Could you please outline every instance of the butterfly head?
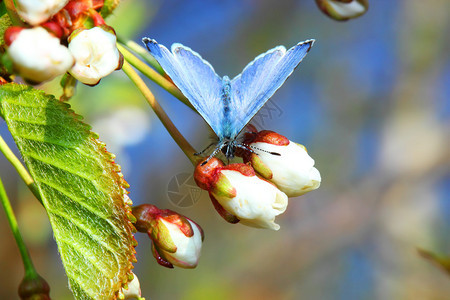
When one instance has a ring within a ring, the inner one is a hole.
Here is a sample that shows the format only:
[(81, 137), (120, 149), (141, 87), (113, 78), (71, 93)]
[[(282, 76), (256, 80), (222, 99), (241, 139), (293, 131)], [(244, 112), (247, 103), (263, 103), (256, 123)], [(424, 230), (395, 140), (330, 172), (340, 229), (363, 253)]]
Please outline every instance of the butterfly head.
[(209, 160), (220, 152), (222, 152), (225, 156), (228, 161), (232, 160), (235, 156), (236, 152), (236, 149), (239, 148), (247, 149), (249, 147), (236, 140), (236, 138), (223, 138), (216, 142), (215, 142), (211, 144), (206, 148), (202, 151), (195, 154), (199, 155), (205, 152), (207, 152), (210, 147), (215, 146), (214, 149), (204, 162), (203, 160), (202, 165), (206, 164)]
[(239, 143), (235, 140), (237, 139), (225, 139), (224, 142), (224, 144), (221, 149), (222, 152), (229, 161), (235, 157), (236, 148)]

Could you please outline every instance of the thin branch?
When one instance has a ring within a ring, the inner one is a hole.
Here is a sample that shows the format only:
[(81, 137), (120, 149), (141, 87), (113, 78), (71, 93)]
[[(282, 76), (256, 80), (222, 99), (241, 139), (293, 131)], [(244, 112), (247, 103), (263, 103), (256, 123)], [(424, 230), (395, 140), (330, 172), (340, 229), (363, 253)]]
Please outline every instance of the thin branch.
[(19, 231), (17, 221), (8, 198), (4, 186), (0, 177), (0, 200), (2, 204), (7, 217), (8, 221), (17, 244), (21, 255), (25, 271), (25, 278), (35, 278), (39, 277), (35, 269), (25, 244)]
[(143, 80), (131, 66), (127, 61), (125, 61), (122, 70), (138, 88), (154, 111), (169, 133), (178, 145), (193, 164), (194, 166), (198, 164), (203, 158), (199, 156), (195, 156), (194, 154), (196, 151), (182, 135), (175, 126), (162, 108), (156, 100), (154, 96)]
[(17, 171), (19, 175), (28, 187), (30, 190), (41, 203), (42, 205), (42, 201), (39, 193), (35, 183), (31, 176), (23, 165), (20, 161), (15, 155), (9, 147), (1, 136), (0, 137), (0, 150), (4, 155)]

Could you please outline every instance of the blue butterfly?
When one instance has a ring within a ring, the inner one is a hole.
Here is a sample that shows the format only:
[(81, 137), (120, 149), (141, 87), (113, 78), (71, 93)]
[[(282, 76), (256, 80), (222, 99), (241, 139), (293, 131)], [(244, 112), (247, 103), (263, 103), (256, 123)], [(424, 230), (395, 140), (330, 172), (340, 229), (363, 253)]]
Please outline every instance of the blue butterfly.
[(143, 42), (149, 51), (176, 85), (213, 130), (219, 139), (215, 149), (205, 162), (222, 150), (228, 159), (233, 158), (237, 147), (252, 151), (247, 146), (240, 143), (235, 139), (252, 118), (292, 73), (309, 51), (315, 40), (309, 40), (299, 43), (288, 50), (283, 46), (278, 46), (258, 56), (244, 68), (243, 72), (231, 80), (228, 76), (220, 78), (215, 72), (212, 66), (193, 50), (178, 43), (173, 44), (170, 51), (164, 46), (158, 44), (154, 39), (142, 38)]

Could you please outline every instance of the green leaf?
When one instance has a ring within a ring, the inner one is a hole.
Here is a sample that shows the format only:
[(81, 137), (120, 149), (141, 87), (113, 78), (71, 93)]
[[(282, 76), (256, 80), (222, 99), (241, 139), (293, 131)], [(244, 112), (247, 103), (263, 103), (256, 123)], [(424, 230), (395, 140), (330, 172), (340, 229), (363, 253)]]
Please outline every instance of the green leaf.
[(104, 3), (100, 13), (101, 13), (102, 17), (105, 18), (110, 15), (120, 2), (120, 0), (104, 0)]
[(0, 87), (0, 110), (31, 174), (35, 181), (51, 223), (59, 250), (69, 281), (70, 287), (76, 299), (113, 299), (122, 285), (128, 281), (134, 257), (136, 243), (132, 235), (134, 228), (130, 221), (133, 217), (130, 212), (130, 200), (125, 189), (128, 185), (122, 178), (119, 165), (114, 164), (113, 156), (106, 151), (105, 147), (90, 130), (70, 108), (68, 104), (58, 101), (52, 96), (28, 86), (16, 84), (5, 84)]

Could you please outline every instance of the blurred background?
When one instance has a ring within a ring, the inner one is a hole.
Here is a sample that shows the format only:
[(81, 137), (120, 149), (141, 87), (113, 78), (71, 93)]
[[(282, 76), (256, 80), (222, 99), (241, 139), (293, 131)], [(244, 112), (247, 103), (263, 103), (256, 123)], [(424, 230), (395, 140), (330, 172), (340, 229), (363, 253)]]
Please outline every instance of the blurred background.
[[(69, 102), (115, 154), (130, 188), (130, 196), (135, 204), (148, 203), (174, 210), (193, 219), (203, 227), (206, 236), (199, 265), (195, 270), (167, 269), (159, 266), (152, 257), (150, 241), (144, 234), (135, 235), (138, 242), (135, 272), (139, 276), (143, 295), (150, 299), (450, 299), (450, 276), (417, 254), (417, 249), (425, 249), (441, 255), (450, 256), (450, 2), (446, 0), (370, 1), (369, 11), (358, 19), (338, 23), (323, 14), (313, 0), (173, 1), (125, 0), (108, 22), (123, 39), (132, 39), (139, 43), (143, 36), (150, 37), (167, 46), (179, 42), (191, 47), (212, 64), (219, 75), (235, 76), (256, 56), (277, 45), (292, 46), (305, 39), (316, 38), (315, 45), (299, 67), (254, 119), (257, 128), (274, 130), (307, 147), (322, 176), (322, 187), (304, 196), (290, 199), (287, 211), (276, 220), (282, 226), (278, 232), (228, 224), (215, 212), (206, 192), (196, 189), (191, 176), (193, 168), (130, 81), (119, 71), (106, 78), (95, 88), (79, 85), (76, 96)], [(52, 299), (72, 299), (61, 263), (44, 210), (31, 194), (4, 157), (0, 155), (0, 173), (19, 219), (19, 225), (38, 271), (50, 283)], [(210, 130), (203, 120), (163, 89), (149, 81), (153, 92), (174, 122), (196, 149), (201, 150), (210, 142)], [(3, 212), (0, 216), (0, 232), (2, 239), (0, 250), (0, 299), (18, 299), (16, 288), (23, 275), (20, 257)], [(4, 121), (0, 121), (0, 133), (17, 153)], [(61, 95), (56, 81), (44, 86), (45, 90)]]

